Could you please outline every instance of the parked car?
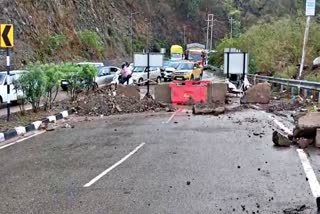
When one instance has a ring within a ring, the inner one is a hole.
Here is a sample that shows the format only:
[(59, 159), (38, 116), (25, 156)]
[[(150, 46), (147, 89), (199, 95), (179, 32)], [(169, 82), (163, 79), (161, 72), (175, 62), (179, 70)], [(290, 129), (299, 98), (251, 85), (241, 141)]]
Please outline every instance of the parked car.
[(109, 84), (113, 81), (114, 77), (116, 74), (116, 73), (121, 71), (121, 69), (117, 67), (111, 66), (105, 66), (101, 67), (98, 67), (98, 73), (96, 79), (95, 77), (94, 86), (96, 88), (105, 86)]
[(173, 72), (172, 78), (175, 80), (201, 80), (203, 75), (203, 68), (197, 63), (196, 63), (185, 61), (186, 62), (181, 62), (174, 73)]
[(12, 85), (13, 81), (18, 80), (22, 73), (27, 72), (24, 70), (12, 70), (14, 71), (10, 71), (10, 78), (8, 78), (7, 72), (0, 72), (0, 103), (5, 103), (8, 101), (7, 90), (7, 84), (9, 79), (10, 85), (10, 93), (9, 98), (10, 96), (10, 102), (17, 102), (19, 99), (20, 98), (24, 96), (22, 91), (20, 90), (16, 90), (13, 84)]
[(176, 70), (180, 64), (180, 61), (173, 61), (169, 63), (163, 72), (164, 73), (161, 73), (162, 76), (165, 82), (172, 80), (172, 75)]
[[(98, 67), (100, 67), (104, 66), (104, 64), (100, 62), (81, 62), (76, 64), (80, 66), (86, 65), (90, 65)], [(68, 89), (69, 81), (64, 79), (62, 80), (61, 81), (61, 88), (64, 90), (62, 91), (67, 91)]]
[(100, 62), (79, 62), (81, 63), (77, 63), (77, 65), (90, 65), (98, 67), (104, 66), (104, 63)]
[[(143, 67), (137, 66), (138, 67), (134, 67), (132, 74), (132, 79), (134, 84), (143, 84), (147, 79), (148, 81), (147, 74), (147, 67)], [(150, 80), (153, 80), (160, 84), (161, 81), (161, 75), (160, 68), (158, 67), (150, 67)]]

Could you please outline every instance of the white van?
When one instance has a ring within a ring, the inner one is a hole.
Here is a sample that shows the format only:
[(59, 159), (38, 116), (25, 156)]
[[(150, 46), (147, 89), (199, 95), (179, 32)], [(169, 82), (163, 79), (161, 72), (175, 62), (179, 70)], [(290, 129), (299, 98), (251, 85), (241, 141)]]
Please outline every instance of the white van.
[(8, 78), (7, 73), (6, 71), (1, 71), (0, 74), (0, 104), (3, 103), (7, 103), (8, 98), (7, 91), (7, 84), (9, 79), (10, 85), (10, 101), (12, 102), (16, 102), (19, 98), (23, 96), (23, 92), (19, 90), (17, 92), (14, 88), (14, 86), (12, 83), (13, 81), (18, 79), (21, 75), (23, 73), (27, 71), (21, 70), (12, 70), (14, 71), (10, 71), (10, 78)]

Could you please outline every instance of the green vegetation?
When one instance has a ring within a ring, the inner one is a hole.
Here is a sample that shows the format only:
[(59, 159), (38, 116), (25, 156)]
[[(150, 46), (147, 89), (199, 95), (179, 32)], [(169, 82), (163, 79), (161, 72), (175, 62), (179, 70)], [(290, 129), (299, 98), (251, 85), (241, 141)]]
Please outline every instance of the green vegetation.
[[(250, 60), (251, 72), (254, 72), (258, 71), (263, 73), (274, 74), (283, 77), (291, 78), (296, 75), (297, 70), (295, 65), (299, 64), (301, 55), (304, 27), (304, 19), (300, 18), (294, 19), (284, 18), (277, 21), (255, 25), (250, 28), (244, 33), (231, 39), (229, 38), (222, 39), (217, 48), (217, 53), (211, 57), (210, 62), (217, 65), (222, 65), (223, 59), (223, 49), (229, 47), (234, 47), (250, 53), (251, 61)], [(320, 46), (319, 40), (320, 38), (320, 24), (314, 22), (311, 26), (306, 58), (306, 62), (309, 63), (319, 54)]]
[(79, 93), (84, 90), (89, 91), (93, 86), (94, 77), (96, 76), (97, 72), (97, 68), (94, 66), (85, 65), (83, 66), (68, 63), (64, 64), (34, 64), (27, 67), (28, 72), (23, 73), (19, 79), (14, 82), (15, 88), (17, 90), (22, 90), (25, 96), (24, 99), (31, 104), (34, 112), (38, 111), (40, 107), (40, 103), (43, 99), (45, 109), (51, 108), (56, 98), (59, 91), (60, 83), (61, 79), (66, 79), (69, 83), (68, 88), (70, 97), (73, 102)]
[(104, 49), (104, 44), (101, 38), (97, 32), (89, 30), (86, 30), (78, 32), (78, 35), (80, 40), (80, 44), (83, 50), (87, 54), (85, 54), (87, 58), (91, 58), (94, 56), (98, 56), (96, 57), (100, 58), (104, 55), (105, 47)]
[(44, 44), (44, 51), (50, 56), (54, 55), (57, 51), (61, 50), (62, 48), (68, 44), (68, 41), (66, 37), (63, 33), (59, 34), (55, 34), (50, 36), (46, 38), (45, 37)]
[(28, 68), (29, 72), (23, 73), (19, 79), (19, 80), (15, 82), (15, 88), (23, 91), (26, 101), (30, 103), (32, 106), (33, 111), (36, 112), (39, 110), (40, 106), (41, 98), (43, 97), (45, 89), (45, 79), (44, 74), (39, 66), (31, 66)]

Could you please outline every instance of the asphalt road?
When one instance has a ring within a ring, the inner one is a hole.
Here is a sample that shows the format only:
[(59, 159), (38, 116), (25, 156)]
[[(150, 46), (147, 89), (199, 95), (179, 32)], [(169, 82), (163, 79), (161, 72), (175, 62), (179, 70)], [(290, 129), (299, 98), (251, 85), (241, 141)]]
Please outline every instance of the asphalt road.
[[(184, 110), (173, 117), (168, 113), (115, 116), (87, 122), (82, 121), (75, 124), (75, 129), (59, 129), (43, 134), (10, 147), (0, 150), (0, 213), (72, 213), (76, 214), (95, 213), (147, 213), (283, 213), (284, 209), (305, 205), (314, 209), (315, 202), (295, 148), (277, 149), (272, 146), (271, 138), (273, 126), (269, 115), (251, 110), (246, 110), (242, 112), (232, 113), (218, 117), (206, 116), (193, 116)], [(90, 181), (133, 151), (140, 145), (140, 149), (99, 179), (89, 187), (83, 187)]]

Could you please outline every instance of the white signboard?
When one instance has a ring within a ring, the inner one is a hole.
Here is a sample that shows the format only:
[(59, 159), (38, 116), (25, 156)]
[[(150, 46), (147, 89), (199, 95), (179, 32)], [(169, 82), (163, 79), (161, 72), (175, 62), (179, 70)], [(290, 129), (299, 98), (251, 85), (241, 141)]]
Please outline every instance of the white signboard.
[(315, 16), (316, 2), (316, 0), (306, 0), (306, 16)]
[(135, 54), (134, 55), (134, 66), (144, 67), (148, 66), (153, 67), (162, 67), (163, 65), (163, 63), (164, 55), (159, 53), (150, 53), (149, 56), (149, 66), (148, 63), (148, 54), (146, 53), (137, 53)]
[[(243, 74), (243, 73), (247, 74), (248, 72), (249, 60), (248, 53), (240, 52), (239, 53), (235, 52), (230, 52), (232, 53), (224, 53), (224, 74)], [(228, 56), (229, 54), (229, 58)]]

